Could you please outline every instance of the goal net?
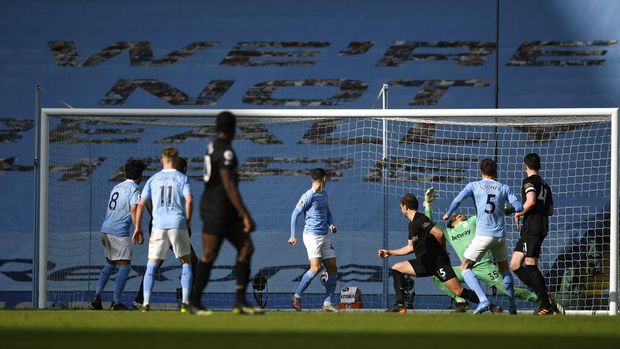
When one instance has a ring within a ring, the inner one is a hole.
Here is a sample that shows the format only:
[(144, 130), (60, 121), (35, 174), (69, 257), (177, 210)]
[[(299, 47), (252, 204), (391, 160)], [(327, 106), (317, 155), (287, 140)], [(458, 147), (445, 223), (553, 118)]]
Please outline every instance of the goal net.
[[(433, 203), (434, 220), (443, 227), (440, 217), (465, 184), (479, 179), (479, 162), (486, 157), (497, 160), (499, 180), (511, 187), (520, 198), (524, 155), (536, 151), (542, 158), (541, 176), (552, 186), (555, 210), (540, 258), (540, 266), (551, 294), (569, 311), (609, 312), (617, 263), (617, 235), (612, 233), (617, 224), (617, 212), (612, 210), (612, 162), (612, 109), (554, 110), (516, 110), (234, 110), (239, 115), (236, 141), (232, 144), (239, 156), (240, 191), (258, 226), (252, 236), (256, 249), (252, 263), (253, 284), (248, 287), (248, 300), (264, 303), (267, 309), (285, 309), (308, 264), (304, 245), (288, 246), (290, 214), (301, 195), (311, 186), (307, 170), (322, 166), (331, 177), (326, 189), (338, 231), (333, 237), (339, 269), (338, 293), (344, 287), (359, 287), (364, 308), (382, 308), (395, 301), (388, 266), (406, 257), (392, 257), (387, 263), (377, 257), (377, 248), (397, 248), (407, 243), (407, 222), (400, 213), (399, 200), (404, 193), (414, 193), (422, 203), (425, 189), (434, 187), (440, 198)], [(39, 279), (41, 293), (40, 306), (87, 307), (96, 287), (98, 274), (105, 261), (99, 237), (110, 189), (124, 179), (123, 164), (130, 158), (142, 159), (148, 166), (142, 183), (161, 168), (159, 157), (164, 146), (175, 146), (188, 161), (188, 173), (197, 205), (192, 225), (192, 244), (201, 252), (199, 204), (203, 189), (203, 158), (207, 142), (214, 137), (214, 110), (117, 110), (43, 109), (42, 166), (48, 165), (49, 171), (42, 171), (41, 257), (47, 260), (47, 270)], [(231, 245), (224, 243), (202, 301), (211, 308), (229, 308), (234, 296), (235, 251)], [(171, 252), (156, 275), (152, 304), (173, 308), (177, 302), (176, 290), (179, 286), (180, 266)], [(437, 288), (430, 278), (415, 279), (411, 289), (415, 309), (449, 309), (452, 301)], [(134, 246), (132, 269), (123, 300), (129, 305), (136, 293), (146, 264), (147, 244)], [(304, 308), (319, 308), (325, 291), (317, 276), (304, 295)], [(505, 219), (509, 249), (513, 249), (519, 235), (511, 219)], [(488, 286), (486, 291), (496, 303), (507, 306), (507, 298)], [(114, 273), (104, 292), (104, 301), (110, 301), (114, 285)], [(475, 214), (473, 202), (463, 202), (460, 210), (467, 215)], [(525, 300), (518, 300), (520, 310), (533, 310), (537, 305)], [(459, 265), (455, 252), (449, 248), (452, 265)], [(516, 287), (524, 287), (515, 276)]]

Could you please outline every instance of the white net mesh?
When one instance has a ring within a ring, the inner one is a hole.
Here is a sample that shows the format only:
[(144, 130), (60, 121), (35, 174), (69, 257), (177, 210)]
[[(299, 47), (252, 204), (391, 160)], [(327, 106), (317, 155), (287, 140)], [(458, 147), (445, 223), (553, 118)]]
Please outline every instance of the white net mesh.
[[(253, 237), (256, 247), (251, 274), (264, 276), (268, 282), (265, 288), (257, 287), (254, 294), (270, 308), (287, 308), (289, 300), (307, 266), (306, 253), (302, 245), (292, 248), (288, 244), (290, 214), (300, 195), (309, 188), (308, 168), (324, 167), (332, 177), (326, 189), (339, 231), (334, 237), (338, 259), (340, 279), (337, 290), (345, 286), (357, 286), (362, 290), (364, 307), (381, 308), (392, 301), (393, 294), (385, 263), (376, 257), (376, 250), (387, 243), (391, 249), (406, 244), (406, 220), (400, 215), (399, 200), (404, 193), (411, 192), (421, 199), (426, 188), (433, 186), (441, 197), (433, 204), (436, 215), (443, 214), (451, 201), (467, 182), (479, 179), (479, 161), (487, 157), (497, 159), (500, 179), (518, 193), (525, 174), (522, 169), (522, 157), (531, 151), (540, 154), (543, 164), (541, 174), (553, 189), (556, 213), (551, 219), (550, 232), (543, 245), (540, 265), (551, 293), (568, 309), (592, 310), (607, 308), (609, 274), (610, 124), (609, 117), (580, 117), (466, 118), (389, 118), (384, 140), (383, 120), (368, 118), (315, 118), (239, 119), (238, 138), (233, 145), (240, 159), (241, 192), (259, 227)], [(140, 158), (149, 164), (146, 177), (159, 170), (159, 154), (165, 146), (174, 145), (189, 162), (189, 173), (195, 198), (202, 196), (202, 160), (207, 141), (213, 136), (213, 118), (179, 118), (171, 117), (152, 118), (54, 117), (50, 119), (49, 252), (50, 265), (48, 299), (64, 306), (83, 307), (92, 296), (100, 268), (104, 262), (99, 235), (110, 188), (123, 179), (122, 165), (130, 158)], [(234, 249), (224, 244), (204, 297), (205, 305), (218, 308), (229, 306), (234, 292)], [(179, 285), (180, 268), (171, 253), (156, 280), (153, 302), (175, 303), (175, 290)], [(416, 279), (415, 284), (415, 308), (443, 309), (450, 307), (450, 299), (442, 295), (428, 279)], [(133, 265), (124, 300), (129, 302), (136, 292), (146, 261), (145, 245), (135, 247)], [(307, 291), (304, 308), (320, 307), (323, 287), (316, 279)], [(200, 252), (201, 222), (198, 214), (192, 223), (194, 247)], [(507, 230), (511, 249), (519, 236), (508, 219)], [(473, 204), (463, 203), (462, 212), (474, 214)], [(533, 305), (522, 301), (519, 308), (530, 309)], [(105, 291), (112, 292), (114, 285), (110, 281)], [(458, 264), (455, 254), (451, 253), (452, 264)], [(382, 159), (384, 150), (387, 156), (386, 167)], [(496, 300), (500, 304), (506, 301), (499, 296)], [(252, 285), (247, 289), (251, 300)]]

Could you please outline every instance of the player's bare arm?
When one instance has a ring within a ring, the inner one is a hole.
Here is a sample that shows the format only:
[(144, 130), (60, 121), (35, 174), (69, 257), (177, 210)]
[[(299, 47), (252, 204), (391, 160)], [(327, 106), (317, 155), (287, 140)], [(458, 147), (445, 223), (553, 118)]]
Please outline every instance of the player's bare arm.
[(521, 216), (523, 216), (531, 209), (536, 206), (536, 195), (535, 191), (531, 191), (526, 194), (526, 201), (523, 206), (523, 210), (519, 212), (516, 212), (513, 218), (513, 220), (517, 228), (518, 229), (519, 229), (520, 225), (519, 221)]
[(189, 228), (191, 221), (191, 220), (193, 213), (193, 209), (194, 205), (193, 200), (193, 196), (191, 195), (185, 195), (185, 203), (186, 215), (187, 225)]
[(446, 243), (445, 236), (442, 230), (439, 228), (435, 226), (431, 229), (431, 231), (430, 232), (445, 250), (446, 247)]
[(243, 231), (246, 233), (251, 233), (255, 228), (255, 223), (244, 204), (242, 200), (239, 192), (234, 182), (233, 177), (229, 170), (225, 169), (220, 169), (220, 177), (229, 199), (234, 208), (235, 208), (243, 220), (244, 227)]
[(141, 198), (137, 206), (135, 220), (135, 229), (132, 238), (132, 243), (142, 244), (144, 241), (144, 235), (141, 226), (141, 220), (144, 210), (144, 208), (147, 202), (151, 201), (146, 199)]
[(400, 248), (396, 249), (379, 249), (378, 252), (378, 256), (381, 258), (386, 258), (390, 256), (402, 256), (410, 254), (414, 252), (413, 241), (409, 238), (408, 243), (408, 244)]

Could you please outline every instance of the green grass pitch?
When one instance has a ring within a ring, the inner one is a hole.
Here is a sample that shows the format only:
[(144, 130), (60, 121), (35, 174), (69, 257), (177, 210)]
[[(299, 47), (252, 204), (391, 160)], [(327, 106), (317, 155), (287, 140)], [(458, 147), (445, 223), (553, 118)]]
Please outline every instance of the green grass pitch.
[(620, 317), (596, 316), (560, 316), (540, 317), (532, 315), (515, 316), (487, 314), (479, 315), (444, 313), (428, 313), (390, 314), (375, 312), (341, 313), (297, 312), (270, 312), (262, 316), (242, 316), (224, 312), (217, 312), (211, 316), (199, 317), (170, 311), (134, 312), (90, 311), (40, 311), (0, 310), (0, 344), (2, 348), (164, 348), (281, 348), (299, 349), (304, 348), (417, 348), (432, 349), (455, 348), (578, 348), (587, 349), (620, 348)]

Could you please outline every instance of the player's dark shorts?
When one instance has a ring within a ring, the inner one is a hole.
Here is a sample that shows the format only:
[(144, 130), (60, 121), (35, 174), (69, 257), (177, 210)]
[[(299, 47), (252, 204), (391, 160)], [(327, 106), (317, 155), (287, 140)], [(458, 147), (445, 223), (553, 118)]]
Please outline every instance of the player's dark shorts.
[(226, 238), (232, 234), (236, 234), (240, 232), (243, 234), (243, 221), (239, 218), (234, 218), (230, 219), (220, 220), (211, 219), (203, 220), (203, 228), (202, 230), (203, 234), (210, 234), (215, 235)]
[(537, 217), (529, 217), (532, 218), (524, 221), (519, 240), (518, 240), (514, 250), (520, 252), (524, 253), (526, 257), (538, 258), (540, 255), (543, 241), (547, 235), (548, 229), (548, 218), (543, 216), (539, 216)]
[(423, 263), (416, 259), (410, 260), (408, 261), (412, 266), (417, 277), (424, 277), (435, 276), (444, 282), (457, 277), (452, 267), (448, 256), (441, 256), (436, 259), (434, 263)]
[(545, 239), (546, 235), (527, 234), (521, 233), (520, 237), (515, 246), (514, 252), (520, 252), (524, 253), (526, 257), (539, 258), (541, 250), (543, 241)]

